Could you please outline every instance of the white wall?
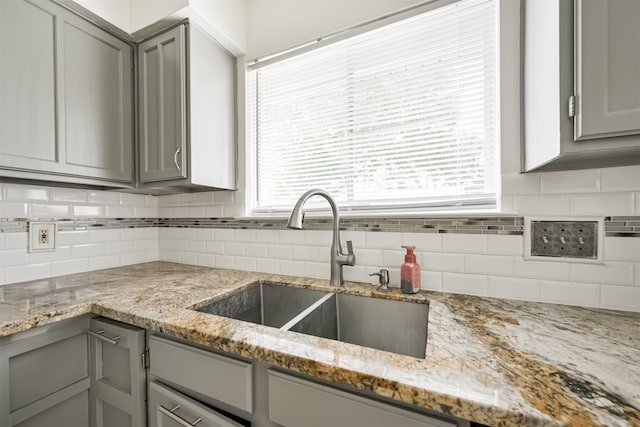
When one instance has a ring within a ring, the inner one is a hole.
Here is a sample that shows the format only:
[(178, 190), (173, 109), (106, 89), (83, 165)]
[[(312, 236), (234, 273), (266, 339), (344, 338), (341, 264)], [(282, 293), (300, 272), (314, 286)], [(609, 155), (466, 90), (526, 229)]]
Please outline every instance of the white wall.
[(131, 0), (74, 0), (75, 2), (118, 27), (126, 32), (130, 32), (129, 29), (131, 25), (131, 19), (130, 4)]
[(284, 50), (325, 35), (369, 21), (395, 11), (424, 2), (420, 0), (247, 0), (247, 58), (252, 59)]

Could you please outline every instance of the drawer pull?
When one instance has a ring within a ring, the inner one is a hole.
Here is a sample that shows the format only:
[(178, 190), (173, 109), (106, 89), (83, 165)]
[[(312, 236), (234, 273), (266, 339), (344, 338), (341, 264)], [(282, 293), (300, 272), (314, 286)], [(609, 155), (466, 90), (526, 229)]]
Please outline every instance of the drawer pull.
[(120, 336), (108, 337), (103, 334), (105, 333), (104, 329), (100, 329), (102, 330), (96, 331), (88, 330), (86, 331), (89, 335), (109, 343), (115, 345), (117, 345), (121, 337)]
[(168, 409), (160, 404), (159, 411), (181, 425), (185, 427), (191, 427), (195, 426), (202, 421), (202, 418), (198, 418), (194, 421), (190, 423), (175, 413), (180, 407), (180, 405), (176, 405), (173, 409)]
[(180, 170), (181, 172), (181, 168), (178, 163), (178, 156), (180, 153), (182, 149), (180, 146), (175, 152), (174, 155), (174, 163), (179, 172)]

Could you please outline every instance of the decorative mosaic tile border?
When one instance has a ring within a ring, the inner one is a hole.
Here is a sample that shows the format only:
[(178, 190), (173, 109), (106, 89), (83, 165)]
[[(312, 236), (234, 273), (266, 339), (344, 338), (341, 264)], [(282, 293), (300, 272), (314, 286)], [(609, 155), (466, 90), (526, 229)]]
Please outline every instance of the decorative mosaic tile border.
[[(448, 218), (341, 218), (341, 229), (351, 231), (386, 232), (440, 233), (511, 235), (523, 235), (523, 217), (492, 217)], [(55, 220), (60, 231), (99, 229), (145, 228), (154, 227), (252, 229), (261, 229), (282, 230), (286, 229), (286, 220), (274, 219), (197, 218), (68, 218)], [(605, 217), (605, 236), (624, 237), (640, 237), (640, 216), (618, 217)], [(26, 232), (28, 228), (28, 220), (23, 218), (15, 219), (0, 219), (0, 232)], [(331, 220), (308, 218), (305, 222), (305, 230), (332, 230)]]

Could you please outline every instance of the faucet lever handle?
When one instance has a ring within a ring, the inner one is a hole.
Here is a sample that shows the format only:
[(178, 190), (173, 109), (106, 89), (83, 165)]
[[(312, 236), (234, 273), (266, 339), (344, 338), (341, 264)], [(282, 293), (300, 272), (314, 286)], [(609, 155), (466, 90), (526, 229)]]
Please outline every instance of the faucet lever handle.
[(347, 247), (347, 265), (352, 266), (356, 265), (355, 264), (355, 255), (353, 249), (352, 241), (348, 240), (346, 241)]

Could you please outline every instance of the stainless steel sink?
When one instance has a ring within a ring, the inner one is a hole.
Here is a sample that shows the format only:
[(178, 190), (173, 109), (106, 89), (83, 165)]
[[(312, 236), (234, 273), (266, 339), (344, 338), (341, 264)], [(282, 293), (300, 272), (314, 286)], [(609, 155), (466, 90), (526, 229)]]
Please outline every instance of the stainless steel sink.
[(326, 293), (312, 290), (265, 283), (259, 283), (234, 294), (196, 309), (198, 311), (274, 327), (280, 328), (297, 315), (322, 297)]
[(241, 291), (196, 309), (198, 311), (232, 318), (305, 334), (326, 338), (424, 359), (426, 349), (428, 314), (428, 304), (332, 293), (272, 284), (263, 283), (252, 286)]
[(290, 330), (307, 334), (341, 341), (418, 358), (424, 358), (426, 349), (428, 316), (428, 305), (424, 304), (358, 296), (343, 294), (334, 294), (321, 305), (313, 310), (297, 323), (291, 326)]

